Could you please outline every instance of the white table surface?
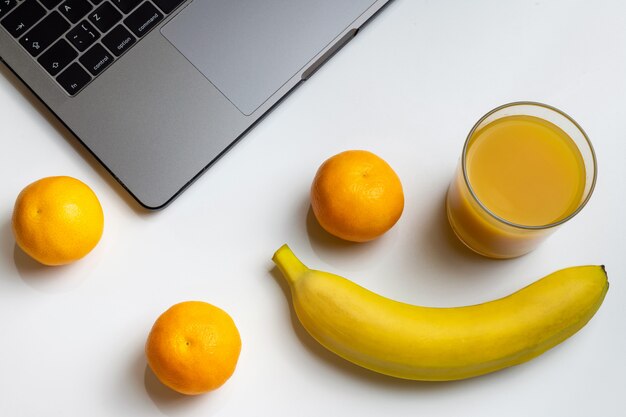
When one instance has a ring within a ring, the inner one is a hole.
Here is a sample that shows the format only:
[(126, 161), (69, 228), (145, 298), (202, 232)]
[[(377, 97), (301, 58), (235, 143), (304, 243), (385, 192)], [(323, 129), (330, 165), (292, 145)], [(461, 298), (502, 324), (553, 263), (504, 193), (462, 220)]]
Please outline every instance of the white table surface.
[[(621, 0), (474, 0), (396, 0), (345, 49), (291, 96), (176, 201), (162, 212), (144, 212), (6, 68), (0, 69), (0, 179), (0, 416), (370, 416), (393, 415), (480, 416), (626, 416), (626, 223), (624, 219), (626, 164), (626, 3)], [(611, 286), (603, 306), (587, 326), (566, 342), (528, 363), (479, 378), (451, 383), (424, 383), (398, 380), (366, 371), (332, 355), (313, 341), (294, 318), (282, 283), (269, 258), (286, 241), (309, 266), (338, 273), (384, 295), (411, 303), (435, 306), (472, 304), (503, 296), (559, 268), (582, 264), (606, 264)], [(536, 251), (516, 260), (494, 261), (474, 255), (457, 243), (446, 222), (442, 203), (467, 131), (483, 113), (498, 105), (519, 99), (549, 103), (569, 113), (583, 126), (594, 143), (600, 165), (596, 193), (581, 214), (558, 231)], [(244, 344), (235, 374), (220, 390), (204, 396), (184, 397), (164, 388), (147, 368), (142, 348), (154, 319), (173, 303), (192, 299), (204, 300), (224, 308), (235, 318)], [(311, 215), (307, 193), (318, 164), (334, 153), (353, 148), (368, 149), (387, 159), (402, 179), (407, 203), (402, 218), (388, 234), (370, 244), (348, 244), (327, 236)], [(42, 268), (16, 248), (10, 227), (11, 208), (19, 191), (30, 182), (49, 175), (71, 175), (89, 183), (101, 200), (107, 220), (101, 244), (85, 259), (68, 267)]]

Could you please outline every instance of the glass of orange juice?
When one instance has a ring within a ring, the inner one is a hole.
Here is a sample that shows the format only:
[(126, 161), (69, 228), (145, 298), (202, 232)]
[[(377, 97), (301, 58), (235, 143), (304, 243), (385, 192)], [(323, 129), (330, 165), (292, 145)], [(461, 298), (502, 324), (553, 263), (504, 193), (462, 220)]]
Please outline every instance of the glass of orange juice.
[(493, 258), (512, 258), (528, 253), (559, 226), (571, 219), (581, 210), (590, 198), (596, 182), (597, 168), (594, 150), (585, 132), (570, 116), (555, 108), (544, 104), (531, 102), (516, 102), (501, 106), (489, 112), (476, 123), (467, 137), (456, 174), (449, 188), (446, 200), (447, 216), (454, 232), (465, 245), (479, 254)]

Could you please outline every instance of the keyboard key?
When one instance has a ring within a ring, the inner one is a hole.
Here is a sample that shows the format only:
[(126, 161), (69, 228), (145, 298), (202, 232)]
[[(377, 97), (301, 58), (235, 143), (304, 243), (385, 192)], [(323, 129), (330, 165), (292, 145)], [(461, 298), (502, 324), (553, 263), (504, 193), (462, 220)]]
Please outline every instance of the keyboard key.
[(39, 0), (47, 9), (51, 10), (57, 6), (62, 0)]
[(168, 14), (178, 7), (181, 4), (186, 0), (153, 0), (156, 5), (166, 14)]
[(91, 79), (88, 73), (77, 63), (73, 63), (63, 72), (57, 77), (57, 80), (62, 87), (71, 95), (75, 94), (87, 84)]
[(93, 3), (95, 5), (100, 5), (98, 4), (102, 3), (103, 0), (90, 0), (92, 4)]
[(143, 0), (112, 0), (116, 7), (117, 7), (125, 14), (127, 14), (139, 4)]
[(89, 20), (103, 33), (107, 32), (110, 29), (117, 23), (121, 20), (122, 16), (120, 12), (115, 8), (114, 8), (110, 2), (106, 2), (99, 7), (89, 15)]
[(112, 63), (114, 59), (112, 55), (107, 52), (104, 47), (99, 44), (96, 44), (79, 58), (79, 60), (92, 75), (96, 76)]
[(17, 38), (23, 34), (42, 18), (46, 14), (46, 10), (35, 0), (26, 0), (3, 19), (1, 23), (13, 37)]
[(57, 74), (79, 55), (73, 47), (64, 39), (61, 39), (51, 47), (43, 54), (39, 57), (38, 61), (50, 75), (54, 76)]
[(67, 31), (70, 27), (70, 24), (57, 12), (55, 11), (51, 13), (39, 23), (24, 36), (20, 39), (20, 44), (34, 57), (38, 55)]
[(81, 52), (85, 51), (91, 45), (101, 36), (97, 31), (89, 22), (85, 20), (78, 25), (74, 28), (66, 35), (67, 39), (71, 42), (73, 46)]
[(15, 0), (0, 0), (0, 18), (1, 18), (17, 5), (17, 1)]
[(133, 35), (122, 25), (118, 25), (117, 27), (110, 31), (107, 35), (103, 37), (102, 42), (112, 53), (119, 57), (135, 43), (135, 39)]
[(67, 0), (59, 6), (59, 11), (64, 14), (65, 17), (73, 23), (76, 23), (90, 11), (94, 7), (86, 0)]
[(148, 32), (162, 20), (163, 16), (152, 4), (145, 2), (123, 21), (137, 37), (141, 37), (148, 33)]

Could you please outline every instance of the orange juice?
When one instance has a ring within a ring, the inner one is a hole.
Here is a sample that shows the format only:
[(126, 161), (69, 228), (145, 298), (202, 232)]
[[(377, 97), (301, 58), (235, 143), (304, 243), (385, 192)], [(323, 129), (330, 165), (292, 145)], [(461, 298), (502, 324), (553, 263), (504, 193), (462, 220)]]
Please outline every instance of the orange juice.
[(448, 219), (458, 237), (468, 246), (477, 252), (490, 257), (507, 258), (521, 255), (530, 251), (551, 232), (554, 226), (570, 216), (580, 208), (590, 190), (585, 160), (576, 142), (559, 126), (542, 118), (525, 114), (504, 115), (477, 126), (472, 132), (465, 145), (463, 161), (448, 191), (447, 202)]
[(523, 115), (513, 115), (496, 120), (475, 132), (469, 143), (466, 158), (466, 168), (470, 184), (476, 196), (486, 208), (497, 216), (512, 223), (530, 226), (539, 226), (551, 224), (568, 216), (580, 205), (585, 187), (585, 165), (581, 154), (573, 140), (561, 129), (550, 122), (533, 116)]

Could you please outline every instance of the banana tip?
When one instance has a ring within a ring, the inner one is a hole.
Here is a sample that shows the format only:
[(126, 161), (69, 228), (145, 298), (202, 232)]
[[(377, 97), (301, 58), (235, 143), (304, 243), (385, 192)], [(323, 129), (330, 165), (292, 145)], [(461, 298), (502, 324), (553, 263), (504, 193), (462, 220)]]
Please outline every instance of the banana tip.
[(286, 243), (282, 245), (274, 252), (274, 253), (272, 257), (272, 261), (276, 263), (277, 259), (281, 256), (281, 253), (286, 252), (291, 252), (291, 250), (287, 244)]
[(304, 272), (308, 269), (296, 256), (287, 244), (283, 244), (273, 255), (272, 260), (277, 266), (289, 283), (294, 281)]

